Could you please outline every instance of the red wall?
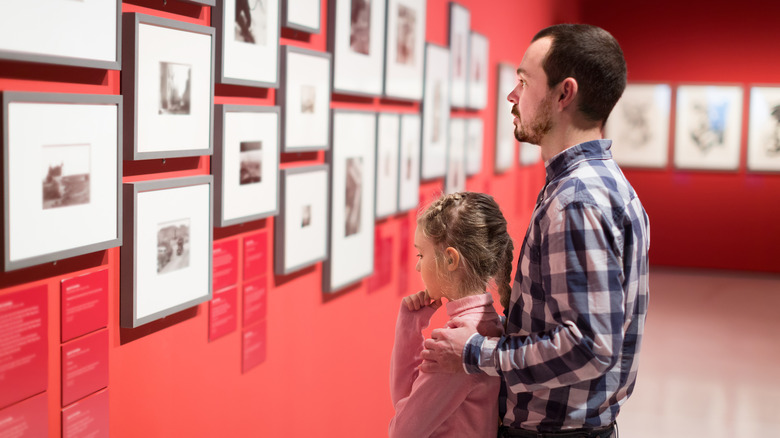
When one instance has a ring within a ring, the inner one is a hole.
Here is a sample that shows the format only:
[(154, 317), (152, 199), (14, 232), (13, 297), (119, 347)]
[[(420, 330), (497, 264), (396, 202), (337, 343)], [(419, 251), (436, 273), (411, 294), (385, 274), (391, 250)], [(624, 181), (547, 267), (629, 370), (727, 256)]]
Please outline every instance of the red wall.
[[(208, 303), (136, 329), (119, 329), (119, 248), (8, 273), (0, 273), (0, 295), (44, 283), (48, 291), (48, 412), (50, 437), (60, 437), (60, 281), (81, 274), (107, 268), (109, 272), (109, 391), (111, 436), (117, 438), (153, 437), (362, 436), (383, 436), (393, 412), (388, 389), (389, 359), (400, 296), (419, 290), (421, 283), (415, 269), (410, 240), (402, 240), (402, 229), (414, 233), (414, 211), (377, 222), (377, 233), (391, 243), (391, 283), (373, 288), (371, 279), (333, 295), (321, 294), (322, 264), (285, 276), (269, 276), (266, 361), (242, 375), (241, 364), (241, 322), (235, 332), (208, 343)], [(472, 28), (490, 39), (490, 77), (495, 79), (497, 62), (518, 63), (533, 33), (548, 24), (577, 17), (577, 9), (556, 7), (566, 1), (537, 2), (461, 0), (471, 10)], [(492, 172), (496, 98), (495, 80), (490, 81), (488, 107), (480, 112), (458, 111), (460, 115), (481, 116), (485, 122), (483, 171), (467, 181), (467, 189), (494, 194), (512, 225), (510, 230), (519, 247), (537, 191), (543, 182), (543, 166), (516, 168), (497, 176)], [(120, 73), (112, 71), (0, 61), (0, 90), (109, 94), (120, 94)], [(124, 182), (209, 173), (209, 157), (125, 162)], [(124, 12), (142, 12), (205, 25), (210, 23), (210, 8), (169, 0), (134, 0), (123, 3)], [(217, 85), (215, 103), (273, 105), (276, 91), (237, 86)], [(268, 254), (273, 254), (273, 218), (240, 225), (215, 230), (214, 241), (237, 240), (240, 246), (246, 235), (266, 231)], [(427, 41), (447, 44), (448, 1), (428, 0)], [(419, 112), (419, 105), (376, 99), (354, 99), (334, 95), (333, 107), (408, 112)], [(326, 51), (326, 21), (323, 13), (322, 34), (311, 36), (284, 30), (281, 43)], [(324, 163), (324, 153), (283, 154), (281, 167)], [(428, 200), (442, 187), (441, 179), (422, 184), (421, 199)], [(272, 273), (272, 259), (268, 257), (267, 271)], [(322, 12), (327, 11), (327, 0), (322, 1)], [(239, 250), (239, 267), (244, 255)]]
[(604, 27), (616, 37), (624, 50), (628, 66), (629, 80), (666, 82), (674, 86), (685, 83), (729, 83), (744, 86), (744, 92), (741, 164), (737, 172), (681, 171), (670, 166), (661, 170), (624, 170), (643, 202), (651, 220), (651, 264), (662, 265), (772, 272), (780, 272), (780, 229), (777, 224), (780, 213), (780, 174), (747, 172), (746, 164), (749, 88), (750, 84), (780, 84), (780, 62), (776, 45), (780, 32), (776, 19), (780, 14), (780, 3), (756, 0), (740, 1), (692, 1), (661, 0), (650, 3), (613, 0), (582, 0), (582, 21)]

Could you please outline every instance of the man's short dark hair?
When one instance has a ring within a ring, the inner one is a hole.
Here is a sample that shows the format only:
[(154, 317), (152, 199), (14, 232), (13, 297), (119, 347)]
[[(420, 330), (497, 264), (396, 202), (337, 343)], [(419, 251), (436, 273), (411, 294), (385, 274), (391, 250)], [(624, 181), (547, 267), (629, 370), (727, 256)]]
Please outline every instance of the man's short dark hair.
[(621, 96), (626, 86), (627, 70), (623, 52), (615, 38), (608, 32), (596, 26), (581, 24), (558, 24), (542, 29), (533, 37), (532, 42), (545, 37), (552, 37), (552, 44), (543, 62), (543, 68), (548, 78), (548, 87), (553, 87), (568, 77), (572, 77), (577, 81), (579, 100), (578, 109), (588, 120), (605, 122), (614, 106)]

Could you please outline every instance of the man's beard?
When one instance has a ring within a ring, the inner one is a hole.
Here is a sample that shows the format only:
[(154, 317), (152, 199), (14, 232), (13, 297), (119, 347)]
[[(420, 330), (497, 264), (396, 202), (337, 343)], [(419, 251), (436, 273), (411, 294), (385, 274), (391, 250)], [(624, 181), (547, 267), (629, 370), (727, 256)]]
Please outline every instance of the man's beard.
[(518, 141), (530, 143), (536, 145), (540, 145), (543, 138), (552, 128), (552, 104), (553, 100), (551, 95), (548, 95), (540, 102), (536, 116), (526, 124), (521, 117), (517, 109), (517, 104), (513, 105), (511, 113), (518, 118), (519, 122), (515, 127), (514, 134)]

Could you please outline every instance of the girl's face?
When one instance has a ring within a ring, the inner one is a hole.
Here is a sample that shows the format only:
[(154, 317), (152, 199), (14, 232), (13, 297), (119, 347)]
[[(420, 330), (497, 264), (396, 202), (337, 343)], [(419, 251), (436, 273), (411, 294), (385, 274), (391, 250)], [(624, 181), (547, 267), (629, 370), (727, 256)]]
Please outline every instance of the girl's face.
[(418, 252), (417, 256), (418, 260), (416, 266), (416, 270), (420, 273), (425, 286), (431, 299), (438, 300), (445, 296), (442, 286), (446, 286), (445, 273), (439, 273), (436, 263), (436, 255), (434, 245), (429, 239), (424, 236), (422, 229), (418, 226), (415, 232), (414, 245)]

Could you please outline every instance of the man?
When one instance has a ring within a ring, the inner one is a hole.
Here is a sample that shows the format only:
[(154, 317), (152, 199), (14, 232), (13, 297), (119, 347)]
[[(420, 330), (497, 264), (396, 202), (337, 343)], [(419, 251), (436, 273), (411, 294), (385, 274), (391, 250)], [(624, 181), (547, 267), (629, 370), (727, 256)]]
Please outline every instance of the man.
[(491, 339), (474, 332), (476, 328), (458, 324), (451, 328), (435, 330), (424, 344), (422, 371), (482, 373), (503, 378), (499, 406), (502, 424), (499, 437), (615, 437), (615, 420), (620, 408), (632, 392), (636, 380), (639, 352), (648, 302), (648, 275), (649, 221), (639, 199), (610, 155), (611, 141), (602, 139), (603, 125), (626, 85), (626, 67), (621, 48), (609, 33), (597, 27), (585, 25), (557, 25), (541, 30), (533, 39), (518, 69), (518, 86), (509, 94), (517, 139), (540, 146), (546, 169), (546, 183), (540, 194), (522, 246), (510, 299), (502, 298), (506, 319), (506, 336)]

